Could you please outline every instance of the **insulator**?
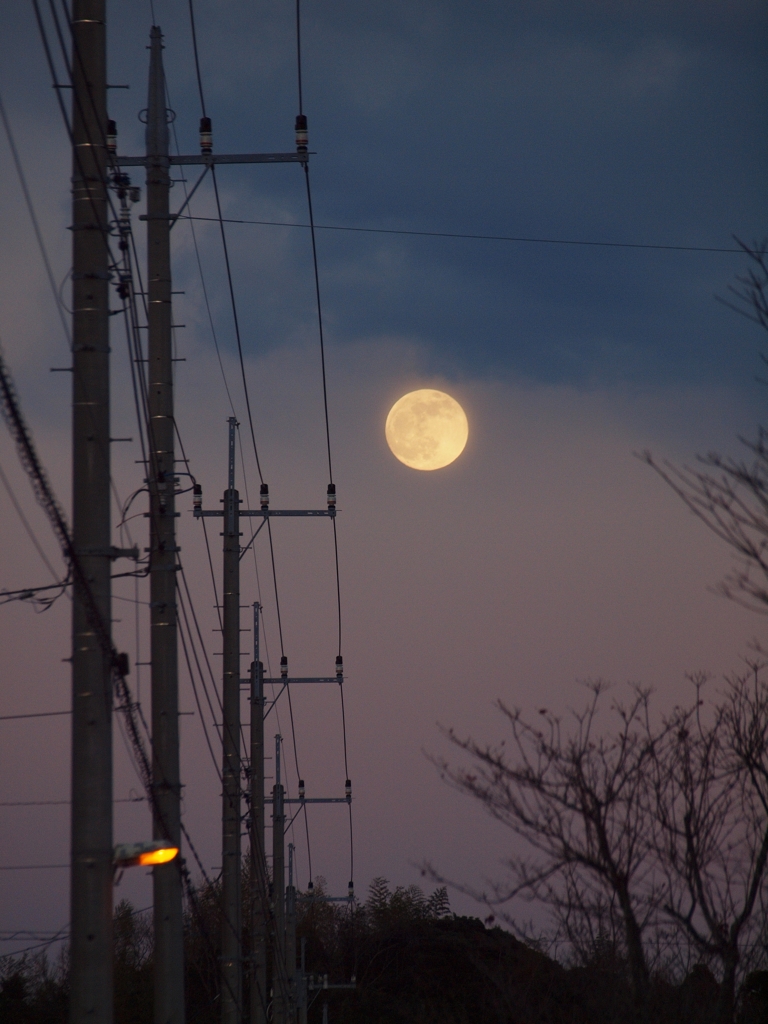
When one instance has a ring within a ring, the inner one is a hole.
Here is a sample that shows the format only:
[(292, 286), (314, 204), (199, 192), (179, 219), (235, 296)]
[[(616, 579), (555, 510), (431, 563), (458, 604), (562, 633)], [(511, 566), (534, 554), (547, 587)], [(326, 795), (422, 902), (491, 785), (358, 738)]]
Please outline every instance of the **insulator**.
[(309, 892), (313, 892), (314, 888), (314, 883), (310, 880), (308, 884), (307, 888)]
[[(354, 897), (354, 884), (352, 880), (350, 880), (348, 884), (348, 892), (350, 897)], [(354, 976), (353, 979), (354, 981)]]
[(211, 118), (207, 117), (201, 117), (200, 122), (200, 143), (201, 153), (206, 154), (212, 153), (212, 125)]
[(107, 151), (111, 154), (115, 154), (117, 151), (117, 133), (116, 122), (110, 119), (107, 123), (106, 142)]
[(303, 779), (300, 779), (298, 785), (299, 798), (304, 800), (305, 796), (305, 784)]
[(131, 203), (139, 203), (141, 196), (141, 191), (140, 187), (136, 186), (131, 186), (128, 190), (129, 198)]
[(351, 779), (346, 779), (345, 784), (345, 796), (348, 802), (351, 801)]
[(193, 487), (193, 511), (202, 511), (202, 486), (196, 482)]
[(262, 509), (267, 509), (269, 506), (269, 488), (266, 483), (262, 483), (260, 487), (260, 503)]
[(288, 659), (286, 655), (281, 656), (280, 664), (281, 678), (287, 678), (288, 674)]
[(343, 658), (341, 655), (337, 655), (335, 662), (336, 668), (336, 673), (337, 679), (341, 680), (343, 677)]
[(327, 490), (327, 504), (329, 508), (335, 508), (336, 502), (336, 487), (334, 483), (329, 483)]
[(308, 127), (306, 115), (300, 114), (296, 118), (295, 126), (296, 140), (296, 148), (298, 153), (306, 153), (308, 148)]

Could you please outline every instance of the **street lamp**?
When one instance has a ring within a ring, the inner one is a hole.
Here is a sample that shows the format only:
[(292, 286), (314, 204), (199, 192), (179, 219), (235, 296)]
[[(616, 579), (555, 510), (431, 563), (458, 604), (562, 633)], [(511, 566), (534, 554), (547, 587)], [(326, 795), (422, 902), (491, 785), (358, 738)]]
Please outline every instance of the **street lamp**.
[(149, 841), (143, 842), (115, 845), (113, 856), (113, 863), (116, 869), (121, 869), (132, 866), (155, 866), (170, 862), (178, 855), (179, 849), (165, 841)]

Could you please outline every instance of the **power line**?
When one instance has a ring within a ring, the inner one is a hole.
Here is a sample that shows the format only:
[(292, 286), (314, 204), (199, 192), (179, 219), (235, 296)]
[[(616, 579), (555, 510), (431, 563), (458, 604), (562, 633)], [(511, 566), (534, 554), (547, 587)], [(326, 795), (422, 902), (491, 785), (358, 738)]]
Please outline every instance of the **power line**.
[(69, 868), (70, 866), (69, 862), (61, 864), (33, 864), (11, 865), (0, 865), (0, 871), (33, 870), (47, 870)]
[[(318, 230), (425, 237), (536, 244), (614, 248), (645, 250), (741, 254), (743, 250), (734, 248), (646, 243), (618, 242), (551, 238), (527, 236), (513, 236), (472, 233), (428, 231), (411, 229), (392, 229), (363, 226), (350, 226), (323, 224), (314, 224), (314, 229)], [(222, 222), (234, 224), (309, 229), (313, 226), (309, 223), (226, 218)], [(182, 215), (182, 219), (218, 222), (218, 218)]]
[(329, 424), (325, 358), (323, 322), (319, 278), (315, 230), (313, 212), (308, 161), (304, 166), (307, 200), (310, 225), (315, 289), (320, 347), (322, 382), (327, 452), (330, 484), (333, 484), (333, 478)]
[(71, 350), (72, 341), (68, 324), (63, 311), (60, 296), (34, 207), (24, 171), (3, 102), (0, 95), (0, 114), (17, 173), (33, 228), (57, 309), (68, 344)]
[[(33, 7), (40, 37), (57, 99), (60, 112), (72, 150), (78, 173), (84, 181), (88, 177), (85, 173), (78, 148), (75, 144), (72, 126), (63, 101), (57, 73), (50, 44), (38, 1), (32, 0)], [(74, 97), (84, 124), (88, 121), (82, 108), (80, 91), (74, 88), (73, 69), (69, 61), (66, 44), (53, 0), (47, 0), (53, 20), (69, 85), (74, 89)], [(88, 200), (108, 254), (111, 270), (119, 267), (112, 248), (109, 225), (102, 222), (100, 213), (93, 197), (88, 189)], [(70, 30), (75, 58), (81, 66), (82, 58), (72, 31), (70, 16), (64, 0), (62, 1), (63, 16)], [(106, 202), (114, 220), (119, 220), (109, 189), (109, 182), (104, 178), (105, 196)], [(100, 144), (106, 147), (106, 139), (104, 127), (100, 127), (100, 137), (97, 141), (91, 137), (89, 129), (87, 131), (89, 145), (94, 146)], [(110, 473), (109, 479), (111, 488), (120, 508), (121, 504), (114, 481)], [(109, 464), (108, 452), (100, 450), (98, 454)], [(91, 106), (94, 110), (94, 98), (88, 93)], [(56, 300), (58, 305), (62, 304), (57, 291)], [(64, 326), (69, 340), (69, 333)]]
[[(245, 368), (241, 336), (227, 241), (215, 168), (211, 166), (211, 173), (223, 251), (231, 307), (249, 427), (256, 465), (260, 481), (264, 483), (256, 439)], [(196, 74), (202, 114), (206, 116), (204, 95), (195, 27), (193, 0), (188, 1)], [(282, 655), (284, 651), (282, 627), (271, 524), (268, 520), (267, 524), (276, 607), (276, 614)], [(227, 391), (231, 403), (228, 386)]]
[(201, 106), (202, 115), (206, 117), (206, 111), (198, 51), (196, 30), (194, 12), (193, 0), (188, 0), (189, 13), (193, 46), (196, 75), (197, 82)]
[[(10, 801), (0, 802), (0, 807), (16, 807), (39, 806), (57, 806), (70, 805), (72, 800), (41, 800), (39, 801)], [(145, 802), (147, 797), (129, 797), (127, 798), (118, 798), (113, 800), (113, 803), (132, 803)]]
[[(215, 169), (211, 168), (215, 196), (218, 213), (234, 323), (243, 382), (244, 393), (257, 468), (262, 484), (263, 479), (256, 442), (244, 364), (237, 311), (226, 240), (226, 235), (221, 217), (221, 208)], [(195, 24), (193, 0), (189, 0), (189, 11), (197, 81), (202, 111), (204, 118), (206, 114)], [(228, 398), (232, 406), (232, 401), (225, 375), (206, 292), (205, 299), (217, 352)], [(263, 893), (265, 918), (274, 922), (274, 914), (267, 898), (267, 879), (263, 876), (260, 889)], [(222, 977), (231, 998), (237, 1005), (238, 997), (232, 989), (225, 972)], [(205, 536), (214, 587), (214, 595), (216, 595), (215, 579), (206, 531)], [(259, 995), (265, 1017), (268, 1009), (266, 993), (259, 992)], [(211, 951), (215, 956), (215, 947), (206, 932), (204, 919), (201, 915), (201, 922)], [(200, 258), (195, 238), (195, 247), (204, 293), (205, 287)], [(190, 841), (190, 847), (206, 880), (207, 874)], [(282, 985), (287, 989), (289, 982), (288, 977), (281, 977)], [(221, 618), (218, 599), (216, 596), (216, 604), (221, 626)], [(275, 577), (275, 592), (277, 595), (277, 582)], [(272, 550), (272, 539), (270, 533), (270, 547)], [(182, 827), (186, 837), (186, 831), (182, 821)], [(190, 599), (190, 605), (194, 615), (194, 610)], [(193, 900), (193, 910), (197, 906)], [(272, 559), (274, 571), (274, 553)], [(192, 901), (192, 894), (190, 890), (190, 898)], [(244, 469), (244, 482), (246, 478)], [(286, 972), (283, 967), (282, 974)], [(231, 928), (233, 923), (229, 922)]]
[[(315, 226), (310, 182), (309, 165), (308, 159), (303, 165), (305, 179), (311, 241), (320, 348), (326, 443), (329, 474), (329, 497), (336, 494), (333, 478), (325, 358), (323, 321)], [(307, 124), (303, 111), (301, 43), (301, 13), (300, 0), (296, 0), (297, 81), (298, 88), (299, 116), (296, 124), (306, 130)], [(337, 529), (335, 515), (332, 519), (338, 622), (338, 665), (341, 659), (342, 645), (342, 616)], [(345, 709), (344, 704), (343, 683), (340, 683), (343, 747), (345, 771), (345, 780), (349, 781)], [(350, 846), (350, 886), (354, 878), (354, 854), (351, 803), (348, 802)], [(309, 851), (309, 841), (307, 811), (305, 804), (305, 822), (307, 826), (307, 842)], [(291, 725), (293, 730), (293, 717), (291, 708)], [(291, 707), (289, 690), (289, 709)], [(310, 881), (311, 877), (311, 864), (310, 860)]]
[(0, 721), (37, 718), (58, 716), (72, 714), (71, 709), (59, 711), (34, 713), (9, 715), (4, 715), (0, 716)]
[[(236, 413), (225, 371), (214, 321), (200, 254), (193, 218), (189, 217), (190, 227), (206, 312), (228, 401), (233, 415), (236, 417)], [(181, 153), (174, 119), (171, 123), (171, 129), (177, 154)], [(190, 211), (189, 196), (186, 185), (186, 180), (182, 177), (182, 182), (185, 198), (185, 205), (189, 205)], [(193, 20), (193, 39), (195, 43), (195, 59), (199, 74), (199, 61), (197, 56), (196, 37)], [(166, 81), (166, 91), (169, 107), (172, 107), (168, 86)], [(198, 83), (204, 112), (201, 80), (198, 76)], [(190, 0), (190, 14), (193, 19), (192, 0)]]
[(240, 329), (231, 270), (228, 247), (222, 214), (218, 185), (214, 165), (211, 169), (212, 179), (220, 229), (225, 266), (239, 360), (241, 371), (246, 408), (256, 464), (261, 483), (264, 483), (256, 441), (245, 368)]
[[(23, 510), (14, 493), (10, 483), (0, 464), (0, 478), (19, 518), (35, 548), (54, 579), (59, 575), (52, 565), (39, 542)], [(4, 592), (4, 594), (17, 593), (15, 592)], [(55, 584), (51, 586), (59, 586), (62, 584)]]
[(28, 946), (5, 955), (15, 957), (38, 949), (50, 947), (54, 942), (69, 939), (69, 922), (50, 938), (31, 946)]
[[(167, 828), (154, 798), (153, 781), (148, 757), (135, 720), (136, 705), (132, 703), (130, 691), (125, 678), (124, 657), (119, 655), (112, 644), (107, 625), (103, 622), (89, 585), (79, 564), (62, 511), (47, 483), (19, 411), (9, 377), (0, 359), (0, 384), (3, 390), (3, 411), (9, 417), (23, 463), (33, 481), (38, 499), (45, 509), (71, 566), (74, 575), (84, 592), (87, 616), (97, 635), (98, 641), (111, 663), (116, 692), (119, 702), (116, 708), (124, 714), (134, 761), (158, 821), (167, 836)], [(51, 53), (37, 0), (32, 1), (54, 85), (57, 79)], [(180, 868), (190, 903), (202, 921), (191, 879), (183, 861)], [(72, 71), (67, 60), (65, 47), (58, 18), (53, 5), (53, 0), (49, 0), (69, 79), (72, 83)], [(188, 845), (209, 885), (211, 883), (183, 822), (181, 827)], [(57, 97), (64, 122), (71, 142), (73, 133), (58, 88)], [(116, 267), (110, 244), (107, 225), (99, 225), (110, 254), (112, 266)], [(63, 3), (64, 15), (71, 29), (68, 11)], [(114, 211), (112, 200), (108, 195), (109, 206)]]
[[(72, 580), (68, 578), (58, 583), (44, 586), (23, 588), (15, 591), (0, 591), (0, 606), (17, 601), (24, 601), (30, 603), (38, 610), (46, 611), (65, 593), (67, 593), (67, 588), (72, 585)], [(38, 597), (37, 594), (57, 589), (59, 593), (49, 597)]]

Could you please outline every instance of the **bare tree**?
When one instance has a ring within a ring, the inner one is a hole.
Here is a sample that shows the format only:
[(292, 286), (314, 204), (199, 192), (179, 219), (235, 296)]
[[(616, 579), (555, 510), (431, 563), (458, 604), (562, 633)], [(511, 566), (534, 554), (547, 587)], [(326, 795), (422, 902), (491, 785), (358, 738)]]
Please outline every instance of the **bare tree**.
[[(701, 521), (737, 554), (737, 564), (720, 585), (720, 590), (727, 596), (753, 610), (768, 614), (768, 432), (760, 426), (755, 440), (738, 438), (748, 454), (743, 459), (735, 459), (711, 452), (705, 456), (699, 456), (695, 467), (678, 467), (666, 461), (659, 464), (648, 450), (641, 456), (665, 481)], [(750, 247), (738, 242), (752, 261), (750, 271), (729, 288), (730, 296), (724, 304), (768, 331), (768, 242)]]
[(512, 878), (507, 886), (498, 886), (486, 903), (501, 904), (519, 895), (545, 902), (555, 913), (577, 947), (584, 928), (601, 929), (615, 941), (615, 925), (619, 921), (634, 1002), (641, 1008), (647, 1004), (649, 973), (642, 936), (654, 911), (647, 895), (652, 886), (653, 863), (646, 783), (658, 740), (652, 736), (648, 720), (648, 692), (635, 688), (630, 706), (613, 703), (611, 709), (617, 728), (610, 736), (598, 735), (597, 717), (605, 683), (590, 683), (591, 698), (584, 712), (573, 714), (572, 731), (567, 731), (559, 718), (542, 708), (540, 724), (534, 725), (500, 701), (496, 704), (510, 725), (512, 742), (495, 748), (457, 737), (451, 729), (446, 734), (453, 744), (473, 759), (470, 768), (454, 768), (444, 760), (434, 759), (444, 779), (463, 792), (478, 798), (491, 815), (524, 839), (536, 853), (535, 859), (515, 857), (506, 862)]
[(768, 859), (768, 690), (759, 678), (759, 666), (753, 666), (752, 676), (731, 677), (720, 702), (707, 706), (702, 699), (704, 676), (695, 677), (696, 701), (693, 707), (675, 710), (652, 764), (655, 802), (652, 817), (656, 848), (664, 884), (658, 905), (706, 959), (719, 962), (721, 978), (717, 1012), (718, 1024), (729, 1024), (733, 1020), (737, 978), (743, 969), (745, 952), (754, 941), (760, 923), (755, 912), (765, 882)]

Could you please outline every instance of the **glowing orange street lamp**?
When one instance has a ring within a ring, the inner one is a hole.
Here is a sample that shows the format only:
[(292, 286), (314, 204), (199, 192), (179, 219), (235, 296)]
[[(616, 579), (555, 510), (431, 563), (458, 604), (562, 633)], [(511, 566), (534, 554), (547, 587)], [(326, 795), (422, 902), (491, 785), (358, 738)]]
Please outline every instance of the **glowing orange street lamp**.
[(179, 849), (165, 841), (150, 841), (118, 845), (114, 848), (113, 863), (116, 869), (120, 869), (132, 866), (155, 866), (170, 862), (178, 855)]

